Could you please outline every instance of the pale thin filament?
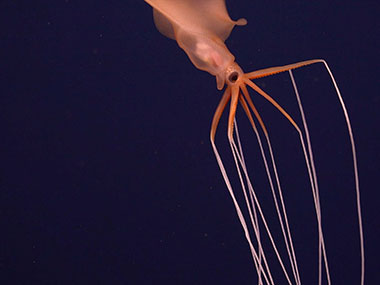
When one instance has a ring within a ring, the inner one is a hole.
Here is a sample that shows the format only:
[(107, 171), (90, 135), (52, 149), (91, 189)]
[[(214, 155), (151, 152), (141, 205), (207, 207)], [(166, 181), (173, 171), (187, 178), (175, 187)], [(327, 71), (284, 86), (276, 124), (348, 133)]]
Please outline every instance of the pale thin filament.
[[(283, 262), (279, 253), (268, 225), (265, 218), (259, 202), (255, 192), (253, 191), (253, 187), (251, 186), (253, 198), (254, 198), (254, 202), (257, 206), (259, 213), (264, 225), (273, 248), (278, 259), (285, 276), (289, 284), (292, 284), (284, 266)], [(244, 190), (245, 188), (244, 183), (241, 177), (240, 169), (239, 166), (239, 162), (242, 167), (247, 183), (251, 184), (247, 169), (245, 168), (245, 164), (242, 163), (243, 159), (242, 158), (243, 154), (240, 155), (236, 146), (236, 144), (233, 139), (230, 139), (230, 143), (237, 170), (239, 175), (241, 185)], [(262, 156), (263, 154), (263, 159), (265, 159), (265, 155), (263, 150), (261, 146)]]
[[(275, 252), (285, 276), (289, 284), (292, 284), (286, 270), (280, 255), (276, 246), (268, 225), (265, 218), (259, 202), (255, 192), (253, 190), (252, 192), (253, 198), (264, 225)], [(242, 180), (241, 172), (239, 166), (239, 162), (241, 166), (241, 157), (239, 153), (238, 152), (236, 144), (233, 137), (231, 140), (230, 139), (230, 144), (236, 166), (236, 169), (239, 175), (240, 182), (244, 191), (245, 188), (243, 178)], [(243, 166), (242, 168), (247, 181), (249, 181), (248, 183), (251, 184), (250, 179), (248, 175), (247, 168), (246, 170)]]
[[(244, 182), (241, 184), (246, 203), (250, 218), (253, 229), (257, 240), (257, 245), (259, 254), (259, 258), (258, 263), (261, 263), (261, 259), (263, 258), (266, 269), (269, 271), (269, 267), (265, 256), (261, 242), (259, 226), (259, 220), (257, 216), (257, 212), (256, 207), (254, 203), (249, 203), (252, 202), (253, 197), (252, 196), (253, 187), (249, 180), (245, 183), (247, 183), (249, 190), (249, 199), (248, 199), (246, 190)], [(241, 155), (241, 166), (246, 170), (245, 159), (244, 161), (243, 151), (240, 139), (236, 117), (234, 123), (235, 133), (237, 138), (239, 150), (238, 151)], [(258, 271), (258, 283), (262, 285), (261, 275), (262, 271)], [(240, 172), (239, 173), (240, 182), (242, 180)], [(256, 126), (253, 126), (256, 132), (257, 132)], [(260, 269), (263, 266), (257, 267)], [(270, 281), (273, 282), (273, 280)]]
[[(233, 201), (239, 220), (243, 228), (245, 235), (245, 236), (250, 247), (253, 258), (254, 258), (260, 267), (262, 267), (255, 249), (252, 243), (248, 227), (239, 205), (234, 194), (234, 192), (227, 174), (223, 163), (215, 144), (214, 141), (211, 141), (212, 147), (218, 163), (220, 169), (228, 190)], [(267, 276), (262, 268), (260, 268), (260, 270), (263, 274), (264, 278), (268, 285), (269, 284), (274, 284), (273, 279), (269, 271), (269, 275), (272, 282), (269, 282)]]
[[(263, 122), (248, 93), (248, 91), (245, 85), (242, 85), (242, 90), (244, 95), (247, 99), (264, 133), (269, 151), (271, 160), (271, 164), (275, 175), (276, 183), (279, 194), (280, 199), (282, 208), (282, 215), (279, 208), (278, 203), (273, 184), (267, 161), (260, 137), (256, 129), (255, 130), (264, 164), (272, 193), (283, 236), (288, 254), (291, 265), (296, 282), (301, 283), (293, 244), (289, 225), (286, 210), (285, 204), (283, 198), (281, 184), (279, 178), (277, 169), (269, 136), (265, 126)], [(286, 231), (284, 227), (284, 223), (282, 217), (283, 214), (285, 222), (286, 227)]]
[(352, 129), (350, 120), (344, 101), (337, 84), (335, 79), (326, 61), (325, 60), (321, 60), (325, 66), (329, 74), (332, 81), (342, 108), (346, 122), (348, 130), (351, 145), (355, 182), (356, 199), (358, 220), (359, 233), (360, 241), (361, 265), (361, 285), (364, 285), (365, 273), (365, 262), (364, 239), (362, 218), (360, 196), (359, 177), (358, 173), (357, 158), (355, 143)]
[[(314, 187), (312, 187), (313, 192), (316, 192), (313, 196), (315, 200), (314, 202), (316, 206), (317, 215), (318, 217), (318, 221), (322, 220), (320, 205), (319, 196), (319, 191), (318, 182), (314, 160), (310, 136), (306, 119), (296, 83), (293, 74), (290, 69), (289, 72), (293, 87), (297, 100), (297, 101), (301, 115), (302, 120), (306, 138), (308, 149), (308, 153), (310, 166), (312, 170)], [(323, 232), (321, 231), (319, 233), (319, 244), (318, 248), (319, 264), (318, 274), (319, 278), (319, 285), (321, 285), (322, 281), (322, 252), (325, 263), (325, 267), (328, 284), (331, 284), (331, 282), (328, 264), (327, 256), (323, 239)], [(318, 230), (322, 230), (322, 228), (318, 226)]]
[(320, 212), (319, 200), (317, 197), (317, 191), (315, 188), (314, 178), (308, 152), (301, 130), (291, 117), (283, 110), (281, 106), (268, 95), (257, 86), (253, 82), (248, 79), (243, 80), (251, 87), (266, 99), (270, 102), (284, 115), (295, 128), (297, 130), (304, 155), (312, 191), (317, 219), (318, 226), (319, 246), (319, 284), (321, 284), (322, 274), (321, 276), (322, 270), (322, 251), (323, 253), (327, 272), (328, 272), (327, 263), (326, 253), (323, 235), (322, 224)]

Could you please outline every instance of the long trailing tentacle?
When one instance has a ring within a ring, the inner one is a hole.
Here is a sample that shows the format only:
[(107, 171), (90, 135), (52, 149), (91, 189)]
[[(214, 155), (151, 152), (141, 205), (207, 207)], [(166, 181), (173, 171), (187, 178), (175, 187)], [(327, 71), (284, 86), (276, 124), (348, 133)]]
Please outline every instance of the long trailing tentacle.
[[(337, 84), (335, 79), (327, 63), (325, 60), (317, 60), (317, 62), (323, 63), (328, 73), (333, 84), (340, 104), (345, 118), (349, 136), (351, 146), (351, 150), (353, 162), (354, 177), (355, 181), (356, 201), (359, 231), (360, 244), (361, 266), (361, 273), (360, 284), (364, 285), (365, 273), (365, 261), (364, 240), (362, 218), (360, 198), (360, 191), (358, 170), (355, 144), (354, 137), (350, 120), (344, 101)], [(311, 141), (309, 135), (308, 129), (301, 101), (295, 81), (292, 71), (288, 69), (297, 100), (301, 114), (302, 120), (304, 127), (309, 149), (310, 159), (312, 163), (313, 173), (315, 180), (317, 186), (316, 172), (313, 160), (313, 153), (311, 147)], [(326, 265), (327, 263), (326, 256), (324, 256)], [(328, 271), (326, 276), (329, 278)], [(329, 285), (331, 281), (328, 278)]]
[[(313, 153), (310, 136), (309, 134), (308, 125), (306, 121), (306, 117), (304, 113), (302, 104), (301, 99), (299, 95), (297, 86), (293, 75), (292, 70), (288, 70), (292, 83), (301, 115), (303, 125), (308, 149), (308, 153), (310, 160), (310, 164), (314, 180), (315, 190), (315, 197), (316, 201), (315, 203), (319, 208), (319, 213), (320, 211), (319, 189), (318, 182), (316, 170), (314, 162)], [(321, 280), (322, 276), (322, 264), (321, 266), (322, 251), (323, 249), (323, 256), (325, 264), (326, 273), (328, 284), (331, 284), (327, 256), (325, 252), (325, 247), (323, 241), (323, 234), (319, 231), (319, 243), (320, 245), (318, 250), (319, 260), (319, 273), (318, 271), (319, 278), (319, 285), (323, 281)]]
[(359, 178), (357, 160), (356, 149), (355, 145), (354, 136), (349, 116), (344, 101), (337, 84), (335, 79), (326, 61), (324, 60), (320, 60), (325, 66), (329, 74), (334, 86), (345, 117), (346, 123), (348, 130), (351, 145), (351, 149), (353, 161), (354, 172), (355, 180), (356, 198), (359, 232), (360, 243), (361, 261), (361, 285), (364, 285), (365, 273), (365, 260), (364, 239), (363, 228), (361, 207), (360, 196)]
[[(322, 281), (322, 255), (325, 263), (325, 267), (327, 274), (329, 273), (327, 258), (327, 256), (323, 234), (322, 225), (322, 221), (319, 198), (319, 192), (318, 187), (317, 178), (313, 169), (315, 168), (313, 159), (312, 158), (304, 140), (303, 134), (301, 130), (290, 115), (270, 96), (264, 91), (255, 84), (248, 78), (244, 78), (244, 82), (267, 100), (284, 115), (295, 128), (298, 133), (304, 155), (309, 177), (309, 179), (312, 191), (314, 203), (317, 219), (318, 224), (319, 246), (319, 258), (318, 256), (319, 264), (319, 285)], [(328, 280), (329, 282), (331, 276), (327, 275)]]
[[(269, 271), (269, 278), (263, 269), (261, 264), (260, 259), (252, 243), (249, 231), (247, 224), (240, 207), (235, 196), (233, 189), (226, 171), (222, 160), (215, 144), (215, 136), (218, 124), (221, 116), (227, 104), (231, 97), (231, 88), (232, 87), (228, 86), (225, 91), (219, 104), (216, 110), (213, 118), (212, 123), (210, 134), (210, 138), (214, 153), (221, 172), (225, 182), (228, 190), (232, 199), (240, 222), (242, 226), (247, 240), (250, 247), (252, 256), (255, 262), (256, 269), (259, 275), (262, 274), (267, 284), (274, 284)], [(236, 109), (236, 104), (234, 104), (235, 108), (235, 113)], [(235, 95), (236, 99), (238, 97)]]
[[(293, 272), (295, 280), (300, 284), (300, 278), (292, 238), (285, 205), (282, 193), (282, 190), (279, 178), (271, 144), (268, 132), (265, 126), (264, 122), (255, 106), (252, 101), (245, 84), (241, 86), (243, 94), (259, 123), (264, 133), (265, 138), (268, 146), (271, 161), (276, 181), (278, 192), (280, 199), (282, 210), (282, 214), (284, 217), (284, 221), (283, 221), (274, 188), (267, 161), (263, 151), (262, 152), (263, 159), (269, 181), (277, 213), (286, 247), (291, 265)], [(254, 125), (252, 117), (249, 111), (249, 109), (245, 110), (247, 115), (257, 137), (260, 138)], [(262, 148), (261, 143), (259, 139), (259, 143), (261, 150)]]
[[(248, 171), (245, 165), (244, 158), (242, 150), (238, 151), (234, 151), (238, 154), (239, 161), (241, 165), (246, 178), (246, 180), (250, 190), (250, 195), (252, 195), (252, 207), (256, 204), (261, 218), (276, 255), (286, 278), (291, 285), (291, 281), (286, 271), (284, 264), (280, 255), (269, 227), (267, 223), (266, 219), (262, 210), (260, 204), (253, 187), (252, 187), (248, 173)], [(267, 175), (275, 202), (278, 214), (279, 213), (277, 200), (274, 193), (274, 188), (263, 146), (259, 133), (255, 125), (252, 115), (246, 102), (243, 96), (240, 97), (240, 102), (247, 116), (256, 135), (260, 150), (261, 154), (265, 167)], [(288, 250), (294, 276), (298, 283), (296, 284), (300, 284), (298, 275), (298, 269), (293, 267), (293, 255), (292, 257), (289, 250)], [(268, 267), (265, 257), (264, 252), (263, 252), (264, 260), (266, 267)], [(258, 241), (260, 240), (260, 233), (256, 233)], [(259, 252), (264, 250), (259, 245)], [(274, 168), (276, 167), (272, 160), (272, 164)], [(281, 225), (282, 223), (281, 217), (279, 218)], [(239, 138), (237, 133), (237, 138), (239, 143)], [(287, 242), (285, 237), (285, 241), (287, 245)], [(269, 267), (267, 270), (269, 271)]]

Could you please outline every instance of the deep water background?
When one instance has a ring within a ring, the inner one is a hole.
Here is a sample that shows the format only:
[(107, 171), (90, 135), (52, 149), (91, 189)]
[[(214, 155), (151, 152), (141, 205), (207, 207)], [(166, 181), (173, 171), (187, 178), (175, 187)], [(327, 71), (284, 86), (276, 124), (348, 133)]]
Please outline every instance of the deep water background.
[[(245, 238), (209, 143), (210, 122), (221, 95), (212, 76), (194, 68), (182, 50), (155, 29), (150, 6), (143, 1), (76, 1), (70, 0), (38, 1), (0, 1), (0, 284), (256, 284), (257, 280)], [(378, 266), (379, 246), (379, 170), (380, 120), (379, 79), (379, 4), (375, 1), (346, 1), (340, 4), (329, 1), (226, 1), (231, 18), (247, 17), (248, 26), (235, 28), (226, 44), (246, 71), (316, 58), (327, 60), (339, 84), (350, 114), (357, 146), (361, 187), (366, 253), (366, 284), (379, 284)], [(321, 197), (333, 284), (359, 284), (359, 252), (350, 150), (344, 120), (328, 77), (322, 66), (316, 65), (295, 72), (310, 120), (312, 138), (315, 143), (317, 168), (321, 178)], [(295, 132), (268, 103), (254, 95), (271, 132), (291, 216), (304, 284), (316, 284), (316, 233), (307, 229), (310, 221), (314, 230), (313, 209), (302, 162)], [(256, 82), (298, 119), (288, 76), (285, 74)], [(240, 113), (240, 127), (253, 168), (252, 172), (257, 190), (263, 193), (267, 186), (250, 135), (249, 125)], [(230, 163), (230, 153), (225, 140), (226, 125), (224, 115), (217, 137), (223, 157)], [(263, 194), (263, 204), (272, 205), (272, 201)]]

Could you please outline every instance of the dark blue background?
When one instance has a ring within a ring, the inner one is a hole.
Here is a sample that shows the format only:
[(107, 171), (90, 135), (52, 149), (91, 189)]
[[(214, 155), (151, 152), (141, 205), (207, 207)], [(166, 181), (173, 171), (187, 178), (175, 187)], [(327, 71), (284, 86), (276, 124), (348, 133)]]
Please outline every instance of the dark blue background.
[[(209, 141), (209, 129), (212, 116), (221, 94), (216, 88), (215, 81), (209, 74), (196, 70), (176, 44), (159, 34), (154, 27), (151, 8), (142, 1), (0, 1), (0, 104), (1, 128), (0, 151), (0, 283), (5, 284), (255, 284), (256, 280), (248, 247), (215, 160)], [(340, 4), (329, 1), (260, 1), (243, 0), (227, 2), (231, 18), (246, 17), (249, 25), (234, 30), (227, 44), (245, 71), (321, 57), (328, 61), (340, 86), (351, 116), (358, 151), (367, 260), (367, 284), (376, 284), (379, 231), (379, 110), (378, 69), (379, 4), (375, 1), (345, 1)], [(325, 194), (349, 206), (346, 210), (333, 202), (325, 211), (352, 213), (335, 219), (336, 223), (351, 222), (352, 227), (337, 233), (341, 239), (332, 238), (328, 245), (332, 251), (333, 277), (336, 284), (359, 284), (358, 249), (352, 179), (337, 175), (332, 180), (348, 181), (351, 185)], [(322, 104), (313, 110), (326, 119), (324, 124), (315, 126), (315, 137), (329, 123), (333, 126), (319, 145), (336, 145), (341, 136), (348, 143), (341, 113)], [(323, 67), (305, 69), (306, 74), (323, 78), (320, 82), (333, 94)], [(276, 90), (276, 80), (261, 84), (271, 94), (291, 94), (290, 90)], [(316, 272), (305, 273), (308, 284), (315, 284)], [(346, 255), (337, 250), (342, 241), (351, 253)], [(341, 156), (351, 164), (347, 146)], [(222, 123), (218, 138), (223, 139), (226, 125)], [(283, 159), (283, 167), (294, 158), (289, 150), (289, 157)], [(287, 75), (278, 78), (290, 87)], [(334, 230), (326, 225), (326, 232), (334, 237)], [(228, 157), (230, 151), (222, 146), (222, 153)], [(338, 116), (337, 133), (333, 123)]]

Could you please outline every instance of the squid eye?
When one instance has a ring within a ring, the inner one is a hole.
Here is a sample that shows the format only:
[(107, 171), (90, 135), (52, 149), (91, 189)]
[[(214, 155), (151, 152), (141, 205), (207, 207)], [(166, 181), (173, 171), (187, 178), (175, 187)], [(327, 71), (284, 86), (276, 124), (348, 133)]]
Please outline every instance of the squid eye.
[(228, 80), (232, 83), (234, 83), (238, 80), (239, 74), (238, 76), (238, 72), (235, 71), (233, 72), (228, 76)]

